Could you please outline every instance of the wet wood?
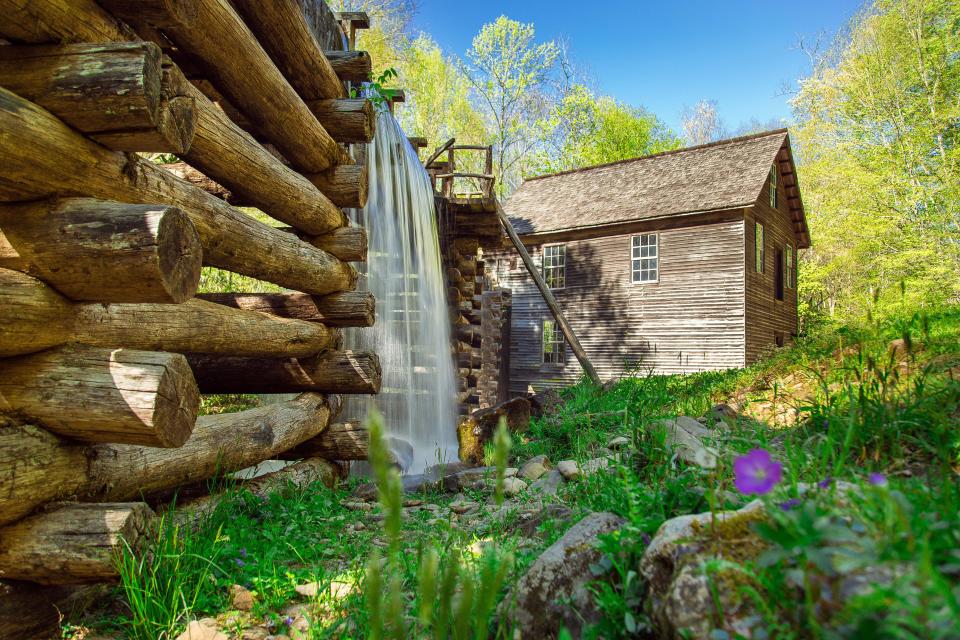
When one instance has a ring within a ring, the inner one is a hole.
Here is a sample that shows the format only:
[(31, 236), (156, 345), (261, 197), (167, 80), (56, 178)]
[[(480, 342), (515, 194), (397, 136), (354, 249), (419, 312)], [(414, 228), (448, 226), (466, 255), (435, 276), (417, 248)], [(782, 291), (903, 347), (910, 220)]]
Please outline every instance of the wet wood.
[(53, 349), (30, 355), (0, 360), (0, 410), (16, 412), (63, 436), (83, 441), (139, 444), (155, 447), (179, 447), (191, 435), (199, 405), (199, 395), (194, 378), (185, 358), (178, 354), (77, 345)]
[(171, 0), (102, 0), (101, 5), (149, 39), (152, 28), (159, 28), (183, 53), (193, 57), (208, 79), (236, 106), (241, 109), (254, 124), (299, 170), (316, 172), (336, 164), (339, 150), (336, 143), (322, 127), (274, 64), (257, 39), (227, 0), (193, 0), (187, 4)]
[(368, 53), (363, 51), (324, 51), (335, 72), (341, 81), (360, 83), (370, 81), (372, 69), (372, 62)]
[(118, 580), (117, 559), (126, 548), (137, 549), (141, 539), (147, 532), (154, 513), (144, 502), (93, 504), (61, 503), (0, 530), (0, 577), (7, 579), (19, 579), (44, 584), (78, 584)]
[(184, 154), (189, 148), (196, 128), (193, 99), (162, 92), (161, 51), (154, 43), (131, 42), (124, 43), (23, 46), (7, 46), (0, 48), (0, 85), (13, 92), (45, 108), (71, 126), (114, 150)]
[(84, 195), (109, 200), (142, 204), (163, 203), (180, 208), (189, 215), (201, 238), (205, 263), (255, 278), (309, 293), (324, 294), (353, 288), (356, 273), (350, 266), (288, 234), (261, 223), (217, 198), (177, 178), (157, 165), (133, 155), (113, 152), (87, 139), (36, 105), (0, 88), (0, 127), (6, 134), (0, 138), (0, 155), (5, 159), (0, 168), (0, 200), (47, 197), (55, 193)]
[(257, 311), (285, 318), (323, 323), (329, 326), (342, 327), (365, 327), (374, 325), (375, 315), (375, 299), (372, 293), (355, 291), (322, 296), (312, 296), (300, 293), (282, 293), (272, 294), (250, 293), (204, 293), (197, 296), (202, 299), (236, 308)]
[(252, 358), (217, 356), (198, 354), (188, 354), (188, 361), (198, 382), (201, 393), (250, 393), (263, 394), (313, 391), (325, 393), (358, 394), (377, 394), (381, 385), (381, 369), (378, 356), (373, 352), (327, 351), (316, 356), (308, 358)]
[(202, 262), (202, 250), (199, 236), (188, 216), (175, 207), (128, 204), (81, 198), (41, 201), (20, 205), (0, 205), (0, 226), (5, 242), (0, 242), (0, 265), (9, 266), (35, 274), (70, 299), (78, 301), (180, 303), (192, 298), (198, 286)]

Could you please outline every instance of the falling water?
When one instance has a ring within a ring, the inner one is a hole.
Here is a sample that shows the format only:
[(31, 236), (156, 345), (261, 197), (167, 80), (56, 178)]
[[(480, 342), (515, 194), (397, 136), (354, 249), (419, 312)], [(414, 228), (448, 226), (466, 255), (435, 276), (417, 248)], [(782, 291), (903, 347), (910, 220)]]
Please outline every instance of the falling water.
[(370, 407), (376, 407), (385, 418), (387, 434), (396, 440), (395, 450), (405, 472), (418, 473), (431, 464), (456, 460), (455, 407), (456, 391), (446, 301), (432, 184), (399, 124), (384, 107), (379, 108), (375, 138), (366, 148), (370, 190), (366, 207), (350, 212), (355, 222), (365, 227), (368, 235), (368, 262), (359, 266), (361, 274), (360, 286), (375, 294), (377, 317), (374, 327), (348, 331), (345, 342), (351, 349), (375, 351), (380, 357), (383, 375), (381, 394), (367, 398), (348, 398), (343, 416), (363, 418)]

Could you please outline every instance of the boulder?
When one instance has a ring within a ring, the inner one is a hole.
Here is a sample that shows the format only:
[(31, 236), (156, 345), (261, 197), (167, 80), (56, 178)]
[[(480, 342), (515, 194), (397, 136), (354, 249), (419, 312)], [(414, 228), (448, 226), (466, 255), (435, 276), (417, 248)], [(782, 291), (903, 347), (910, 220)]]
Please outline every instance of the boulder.
[(218, 629), (216, 620), (209, 618), (191, 621), (184, 632), (177, 636), (176, 640), (229, 640), (228, 636), (220, 632)]
[(504, 495), (508, 497), (515, 497), (527, 488), (527, 483), (516, 477), (504, 478), (503, 487)]
[(587, 585), (598, 578), (590, 570), (604, 556), (598, 547), (598, 536), (618, 529), (626, 522), (612, 513), (592, 513), (578, 522), (562, 537), (539, 556), (515, 585), (501, 605), (500, 617), (506, 616), (524, 638), (545, 638), (556, 637), (561, 627), (566, 627), (573, 637), (579, 638), (586, 627), (599, 621), (602, 616)]
[(739, 418), (738, 412), (731, 406), (725, 403), (720, 403), (712, 406), (705, 416), (707, 424), (716, 427), (729, 426), (733, 426)]
[(663, 430), (665, 435), (665, 443), (674, 450), (679, 457), (689, 464), (694, 464), (705, 469), (712, 469), (716, 468), (718, 456), (717, 450), (705, 444), (703, 439), (714, 435), (714, 431), (707, 428), (694, 419), (686, 416), (682, 416), (676, 419), (667, 419), (654, 422), (651, 428), (655, 430)]
[(546, 506), (536, 512), (532, 512), (525, 514), (521, 514), (516, 523), (508, 528), (509, 533), (515, 533), (528, 538), (537, 537), (540, 526), (544, 523), (551, 520), (562, 522), (566, 522), (570, 520), (573, 515), (573, 510), (562, 504), (553, 503)]
[(457, 428), (459, 447), (459, 456), (462, 461), (478, 464), (483, 462), (485, 444), (492, 441), (494, 433), (499, 423), (501, 417), (505, 418), (508, 429), (512, 432), (523, 432), (528, 429), (531, 415), (530, 402), (525, 398), (514, 398), (496, 406), (476, 411), (470, 415), (462, 418)]
[(238, 611), (250, 611), (254, 603), (254, 598), (252, 592), (240, 585), (234, 584), (229, 588), (229, 595), (232, 607)]
[(558, 463), (556, 469), (567, 482), (579, 479), (581, 472), (580, 468), (576, 461), (572, 460), (565, 460)]
[(518, 473), (521, 478), (530, 481), (534, 481), (538, 479), (551, 469), (551, 463), (546, 455), (539, 455), (530, 459), (519, 468)]
[(474, 488), (477, 484), (481, 484), (487, 479), (496, 479), (496, 467), (491, 466), (471, 468), (449, 474), (443, 477), (441, 484), (444, 491), (449, 492), (455, 492), (469, 488)]
[(607, 448), (613, 451), (620, 451), (628, 448), (631, 444), (631, 439), (624, 436), (618, 436), (611, 439), (607, 444)]
[(563, 482), (563, 478), (558, 470), (552, 470), (531, 484), (529, 488), (532, 493), (538, 493), (549, 496), (556, 495), (560, 487)]

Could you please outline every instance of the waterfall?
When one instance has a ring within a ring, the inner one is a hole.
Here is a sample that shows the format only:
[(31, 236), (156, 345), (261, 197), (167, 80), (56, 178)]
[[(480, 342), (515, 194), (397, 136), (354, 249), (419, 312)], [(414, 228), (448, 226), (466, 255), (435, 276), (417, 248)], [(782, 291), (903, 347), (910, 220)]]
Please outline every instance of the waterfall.
[(346, 331), (345, 342), (350, 349), (375, 351), (380, 357), (383, 373), (381, 394), (369, 397), (347, 397), (343, 416), (364, 419), (371, 406), (377, 408), (384, 417), (387, 435), (392, 438), (397, 457), (406, 473), (416, 473), (433, 464), (457, 460), (456, 421), (456, 391), (445, 288), (432, 183), (399, 125), (385, 107), (379, 107), (375, 137), (366, 149), (370, 188), (366, 207), (349, 211), (354, 222), (365, 227), (368, 235), (368, 261), (358, 266), (361, 273), (359, 288), (371, 291), (376, 299), (377, 320), (373, 327)]

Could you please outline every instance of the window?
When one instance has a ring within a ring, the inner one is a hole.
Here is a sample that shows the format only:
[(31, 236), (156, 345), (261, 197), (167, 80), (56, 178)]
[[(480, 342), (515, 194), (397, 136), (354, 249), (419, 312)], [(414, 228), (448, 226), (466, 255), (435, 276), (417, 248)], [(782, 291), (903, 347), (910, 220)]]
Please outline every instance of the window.
[(764, 273), (765, 251), (764, 226), (757, 221), (755, 224), (755, 268), (757, 273)]
[(787, 245), (785, 249), (785, 279), (787, 288), (795, 288), (796, 284), (794, 262), (794, 255), (793, 246)]
[(561, 289), (565, 287), (565, 245), (547, 245), (543, 247), (543, 258), (542, 269), (544, 279), (548, 287), (552, 289)]
[(769, 198), (770, 206), (775, 209), (777, 208), (777, 172), (776, 165), (771, 167), (769, 177)]
[(554, 319), (548, 319), (544, 318), (542, 321), (542, 340), (543, 362), (548, 363), (561, 364), (564, 362), (565, 346), (563, 335), (557, 323)]
[(778, 248), (775, 250), (775, 280), (774, 284), (775, 288), (775, 296), (777, 300), (784, 300), (785, 271), (784, 266), (785, 262), (784, 251)]
[(632, 271), (632, 282), (639, 283), (658, 282), (658, 234), (644, 234), (632, 237), (632, 257), (631, 261)]

